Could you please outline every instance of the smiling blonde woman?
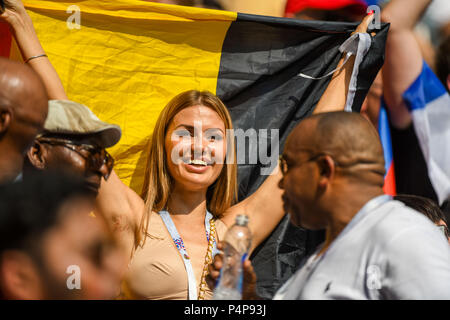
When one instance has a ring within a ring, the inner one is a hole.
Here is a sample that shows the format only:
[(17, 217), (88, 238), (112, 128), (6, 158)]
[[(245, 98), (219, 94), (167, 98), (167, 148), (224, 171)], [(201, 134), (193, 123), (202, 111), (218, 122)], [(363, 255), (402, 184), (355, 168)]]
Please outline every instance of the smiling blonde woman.
[[(281, 192), (277, 186), (280, 177), (277, 169), (252, 196), (235, 205), (237, 173), (234, 140), (231, 119), (227, 109), (218, 97), (208, 92), (192, 91), (183, 92), (171, 100), (159, 116), (152, 138), (143, 194), (144, 201), (121, 183), (116, 175), (103, 184), (97, 201), (100, 211), (109, 215), (111, 221), (116, 221), (115, 229), (121, 231), (125, 249), (133, 254), (123, 288), (124, 294), (127, 298), (165, 299), (209, 299), (213, 294), (204, 281), (207, 266), (211, 261), (217, 241), (223, 238), (228, 226), (232, 225), (237, 214), (244, 213), (250, 217), (250, 227), (253, 233), (252, 250), (267, 237), (284, 215), (281, 199)], [(111, 216), (112, 209), (128, 201), (130, 212), (141, 212), (141, 215)]]
[[(211, 291), (204, 285), (205, 268), (211, 261), (216, 242), (223, 237), (235, 214), (228, 213), (223, 222), (223, 216), (236, 200), (237, 181), (237, 170), (234, 152), (234, 139), (232, 135), (232, 123), (229, 113), (219, 98), (208, 92), (193, 91), (183, 92), (171, 100), (160, 115), (157, 121), (152, 138), (142, 197), (145, 201), (144, 212), (139, 220), (135, 220), (136, 233), (129, 271), (124, 283), (125, 296), (129, 298), (178, 299), (197, 298), (202, 299), (211, 297)], [(142, 200), (136, 198), (134, 205), (142, 208)], [(108, 182), (105, 186), (105, 194), (111, 189)], [(177, 234), (170, 234), (172, 225)], [(185, 281), (187, 271), (189, 280)], [(227, 151), (232, 153), (226, 157)], [(103, 195), (99, 197), (100, 204)]]

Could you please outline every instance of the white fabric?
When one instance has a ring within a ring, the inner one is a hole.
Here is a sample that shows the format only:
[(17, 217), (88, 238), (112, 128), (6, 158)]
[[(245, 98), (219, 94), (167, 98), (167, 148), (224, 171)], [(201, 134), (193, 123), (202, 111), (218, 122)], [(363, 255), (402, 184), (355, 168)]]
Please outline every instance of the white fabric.
[(447, 93), (428, 103), (425, 108), (413, 110), (412, 115), (413, 122), (416, 134), (427, 165), (429, 177), (438, 198), (440, 205), (450, 197), (450, 122), (450, 97)]
[(356, 222), (348, 225), (326, 252), (317, 258), (316, 254), (310, 257), (304, 266), (283, 285), (274, 296), (274, 300), (320, 299), (450, 299), (450, 246), (442, 233), (428, 218), (397, 201), (390, 200), (370, 210), (363, 217), (358, 213), (354, 218)]
[[(352, 52), (355, 56), (355, 60), (353, 70), (350, 81), (349, 90), (347, 96), (346, 105), (344, 110), (348, 112), (352, 112), (352, 107), (357, 88), (357, 79), (359, 71), (359, 67), (364, 57), (370, 49), (371, 43), (371, 36), (367, 33), (356, 33), (350, 38), (348, 44), (347, 41), (341, 46), (343, 52)], [(352, 39), (354, 36), (357, 41)]]

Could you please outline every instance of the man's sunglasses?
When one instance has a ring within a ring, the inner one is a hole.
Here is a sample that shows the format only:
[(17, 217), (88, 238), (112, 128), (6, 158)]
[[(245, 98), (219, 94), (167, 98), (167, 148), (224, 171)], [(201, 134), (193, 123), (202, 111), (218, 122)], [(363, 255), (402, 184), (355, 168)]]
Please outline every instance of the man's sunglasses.
[[(286, 175), (290, 167), (291, 168), (298, 167), (304, 164), (312, 161), (316, 161), (319, 158), (323, 156), (329, 156), (332, 160), (334, 163), (336, 167), (342, 167), (342, 165), (335, 160), (334, 157), (329, 154), (324, 152), (321, 152), (317, 154), (312, 156), (305, 161), (301, 162), (302, 163), (298, 162), (296, 164), (288, 165), (288, 164), (282, 153), (279, 157), (279, 167), (283, 176)], [(308, 149), (302, 149), (305, 151), (311, 151)]]
[[(40, 137), (36, 139), (42, 143), (46, 143), (52, 145), (56, 145), (65, 147), (77, 153), (86, 160), (87, 165), (90, 170), (96, 171), (100, 171), (100, 170), (104, 164), (107, 169), (107, 173), (102, 175), (106, 181), (111, 174), (114, 164), (114, 160), (110, 154), (106, 150), (102, 148), (95, 147), (91, 145), (84, 144), (69, 140), (57, 138)], [(86, 151), (90, 154), (87, 156), (82, 153), (82, 149)]]

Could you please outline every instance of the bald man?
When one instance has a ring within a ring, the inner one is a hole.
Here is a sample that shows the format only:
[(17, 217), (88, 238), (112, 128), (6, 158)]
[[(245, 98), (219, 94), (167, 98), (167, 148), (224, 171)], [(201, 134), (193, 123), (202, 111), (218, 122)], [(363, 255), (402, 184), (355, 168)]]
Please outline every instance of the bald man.
[(26, 65), (9, 60), (4, 58), (0, 58), (0, 182), (5, 182), (11, 180), (15, 180), (20, 174), (22, 169), (24, 156), (27, 150), (33, 142), (37, 134), (42, 132), (48, 109), (48, 99), (45, 87), (40, 78), (31, 68)]
[[(283, 199), (285, 208), (293, 224), (312, 230), (326, 229), (326, 240), (290, 279), (279, 289), (274, 298), (291, 300), (300, 299), (450, 299), (450, 248), (442, 232), (426, 217), (383, 193), (384, 161), (382, 148), (376, 131), (370, 122), (357, 113), (334, 112), (315, 115), (302, 121), (288, 137), (280, 163), (283, 176), (279, 183), (280, 188), (284, 190)], [(252, 298), (255, 279), (250, 263), (244, 265), (245, 273), (244, 298)], [(210, 269), (211, 278), (218, 276), (217, 270), (221, 267), (222, 260), (219, 256)]]
[(300, 123), (288, 138), (280, 165), (283, 173), (279, 186), (284, 190), (284, 205), (294, 224), (310, 229), (326, 229), (326, 240), (291, 279), (277, 293), (273, 299), (450, 299), (450, 249), (442, 232), (424, 216), (383, 193), (384, 161), (382, 148), (376, 131), (370, 123), (359, 114), (338, 112), (315, 115)]

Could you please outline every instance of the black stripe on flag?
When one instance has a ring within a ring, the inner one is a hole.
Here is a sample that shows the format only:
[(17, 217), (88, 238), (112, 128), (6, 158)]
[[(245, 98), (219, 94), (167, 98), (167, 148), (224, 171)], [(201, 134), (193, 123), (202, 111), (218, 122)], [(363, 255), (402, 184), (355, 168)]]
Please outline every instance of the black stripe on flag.
[[(322, 95), (331, 77), (320, 80), (304, 79), (297, 74), (302, 73), (315, 77), (323, 75), (335, 68), (341, 56), (337, 48), (346, 40), (355, 29), (358, 23), (344, 23), (307, 21), (242, 14), (238, 14), (237, 20), (232, 23), (225, 38), (223, 46), (216, 93), (224, 102), (230, 111), (235, 129), (280, 129), (280, 152), (289, 133), (301, 119), (310, 114)], [(370, 86), (384, 61), (384, 46), (388, 28), (388, 24), (383, 24), (381, 30), (377, 30), (370, 50), (361, 64), (357, 84), (357, 91), (352, 109), (358, 112)], [(261, 163), (256, 164), (239, 165), (239, 199), (243, 198), (255, 191), (267, 176), (260, 175)]]

